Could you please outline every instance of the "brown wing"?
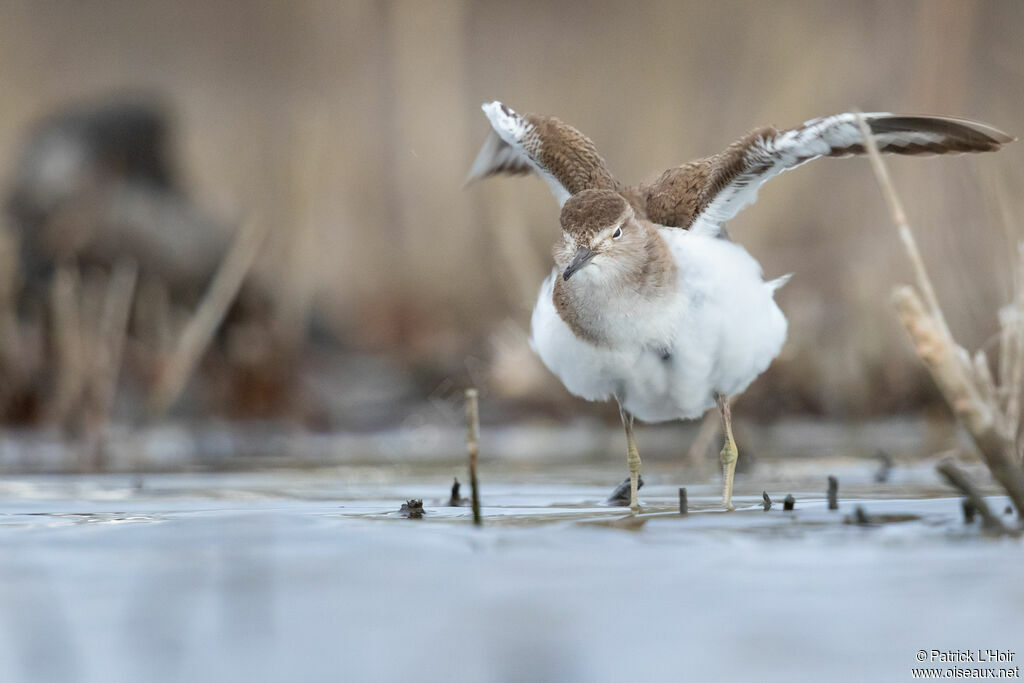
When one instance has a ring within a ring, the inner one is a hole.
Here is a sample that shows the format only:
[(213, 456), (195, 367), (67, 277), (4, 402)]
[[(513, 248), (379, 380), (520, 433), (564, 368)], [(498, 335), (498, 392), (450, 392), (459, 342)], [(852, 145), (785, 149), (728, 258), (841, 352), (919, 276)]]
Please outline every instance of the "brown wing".
[(535, 115), (521, 115), (499, 102), (491, 102), (481, 106), (491, 123), (493, 130), (481, 149), (468, 174), (467, 183), (496, 174), (518, 174), (534, 170), (545, 180), (561, 206), (571, 195), (587, 189), (617, 189), (617, 184), (592, 142), (579, 131), (555, 118)]
[[(714, 233), (727, 221), (756, 199), (757, 191), (763, 183), (780, 173), (822, 156), (838, 157), (864, 153), (863, 139), (854, 113), (847, 113), (809, 121), (797, 128), (781, 131), (768, 127), (752, 131), (720, 153), (667, 171), (656, 181), (634, 189), (650, 220), (658, 223)], [(934, 116), (906, 116), (886, 114), (863, 114), (881, 152), (920, 155), (994, 151), (1015, 139), (988, 125), (968, 120)]]

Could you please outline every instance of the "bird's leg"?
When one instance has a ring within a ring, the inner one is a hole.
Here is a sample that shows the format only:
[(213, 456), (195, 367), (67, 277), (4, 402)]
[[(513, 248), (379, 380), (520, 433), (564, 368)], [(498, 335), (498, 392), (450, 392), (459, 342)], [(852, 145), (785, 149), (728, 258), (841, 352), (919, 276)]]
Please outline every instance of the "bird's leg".
[(638, 500), (638, 484), (641, 462), (639, 454), (633, 436), (633, 417), (620, 404), (620, 414), (626, 435), (627, 443), (627, 462), (629, 470), (630, 480), (630, 505), (631, 509), (634, 513), (639, 512), (640, 508)]
[(716, 395), (716, 402), (722, 418), (724, 440), (724, 444), (720, 452), (720, 458), (723, 470), (723, 503), (727, 510), (735, 509), (731, 502), (734, 476), (736, 464), (738, 457), (738, 451), (733, 436), (731, 420), (731, 410), (729, 399), (722, 395)]

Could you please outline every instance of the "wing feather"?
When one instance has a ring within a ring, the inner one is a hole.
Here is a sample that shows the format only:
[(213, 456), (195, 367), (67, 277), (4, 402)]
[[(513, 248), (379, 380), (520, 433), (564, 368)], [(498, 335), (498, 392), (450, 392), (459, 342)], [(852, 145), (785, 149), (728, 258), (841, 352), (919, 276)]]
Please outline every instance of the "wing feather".
[(544, 179), (561, 206), (573, 194), (588, 189), (617, 189), (618, 187), (592, 142), (576, 129), (553, 117), (519, 114), (497, 100), (481, 106), (493, 129), (474, 161), (467, 178), (467, 183), (496, 174), (521, 174), (533, 170)]
[(523, 154), (521, 150), (505, 142), (496, 132), (492, 130), (482, 147), (468, 173), (465, 184), (497, 174), (504, 174), (517, 175), (529, 173), (533, 170), (528, 158)]
[[(759, 189), (765, 182), (781, 173), (823, 156), (841, 157), (865, 153), (864, 142), (854, 113), (845, 113), (811, 120), (796, 128), (780, 131), (774, 128), (763, 128), (752, 131), (719, 154), (669, 170), (656, 181), (639, 189), (650, 219), (662, 224), (689, 228), (698, 232), (717, 233), (723, 224), (755, 200)], [(994, 151), (1015, 139), (988, 125), (963, 119), (934, 116), (910, 116), (875, 113), (863, 115), (871, 130), (881, 152), (920, 155)]]

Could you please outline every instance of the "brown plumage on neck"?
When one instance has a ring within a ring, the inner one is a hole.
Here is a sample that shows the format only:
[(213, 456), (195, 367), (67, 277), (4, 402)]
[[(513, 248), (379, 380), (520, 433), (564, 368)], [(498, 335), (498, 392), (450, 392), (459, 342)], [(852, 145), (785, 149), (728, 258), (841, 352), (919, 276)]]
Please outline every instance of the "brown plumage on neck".
[[(616, 192), (609, 190), (587, 190), (572, 197), (564, 206), (561, 214), (562, 238), (554, 247), (553, 256), (560, 273), (566, 270), (581, 248), (590, 249), (594, 255), (590, 261), (569, 278), (557, 277), (553, 291), (553, 301), (558, 314), (577, 336), (599, 346), (614, 346), (614, 335), (608, 332), (613, 327), (628, 333), (629, 313), (635, 307), (653, 303), (675, 293), (677, 269), (668, 246), (655, 225), (636, 217), (633, 208)], [(635, 341), (644, 341), (644, 330), (633, 331)], [(621, 235), (615, 239), (616, 230), (621, 230)]]

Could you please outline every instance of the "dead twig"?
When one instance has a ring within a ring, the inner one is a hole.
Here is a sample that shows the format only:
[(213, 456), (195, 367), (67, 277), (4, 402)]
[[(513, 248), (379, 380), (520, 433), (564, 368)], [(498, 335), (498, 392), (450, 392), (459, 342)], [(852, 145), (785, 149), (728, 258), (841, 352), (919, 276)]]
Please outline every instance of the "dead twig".
[(471, 488), (471, 497), (473, 517), (473, 523), (478, 526), (482, 525), (477, 473), (477, 465), (479, 450), (479, 422), (478, 393), (476, 389), (466, 389), (467, 446), (469, 465), (469, 472)]
[(829, 510), (838, 510), (838, 482), (836, 477), (830, 475), (828, 478), (828, 487), (827, 491), (828, 507)]
[[(939, 463), (935, 469), (946, 479), (949, 484), (963, 493), (966, 497), (974, 511), (981, 515), (983, 522), (983, 530), (994, 535), (1002, 535), (1008, 533), (1008, 530), (999, 517), (995, 515), (989, 507), (984, 497), (977, 489), (970, 479), (952, 460), (946, 459)], [(965, 505), (965, 519), (969, 516)]]
[(871, 518), (863, 507), (858, 505), (855, 508), (854, 512), (853, 523), (859, 526), (874, 526), (873, 520)]
[(265, 226), (259, 221), (249, 221), (243, 225), (210, 284), (200, 304), (182, 332), (176, 348), (154, 387), (149, 403), (150, 416), (160, 416), (170, 408), (180, 395), (187, 381), (239, 291), (249, 270), (255, 261), (267, 233)]
[(962, 501), (962, 510), (965, 524), (972, 524), (976, 515), (976, 509), (969, 498), (964, 498)]
[(880, 461), (879, 467), (874, 476), (874, 481), (877, 483), (884, 483), (888, 481), (892, 467), (892, 459), (890, 455), (884, 451), (880, 451), (877, 452), (875, 457)]
[(910, 287), (905, 286), (897, 289), (894, 298), (900, 319), (910, 335), (916, 351), (933, 377), (954, 413), (969, 433), (992, 474), (1003, 487), (1019, 510), (1024, 501), (1024, 474), (1016, 460), (1014, 441), (1000, 431), (991, 406), (983, 402), (957, 356), (941, 338), (933, 317), (927, 314), (915, 291)]
[(455, 478), (452, 486), (448, 503), (448, 507), (461, 507), (470, 503), (466, 498), (461, 497), (460, 493), (461, 485), (457, 478)]

